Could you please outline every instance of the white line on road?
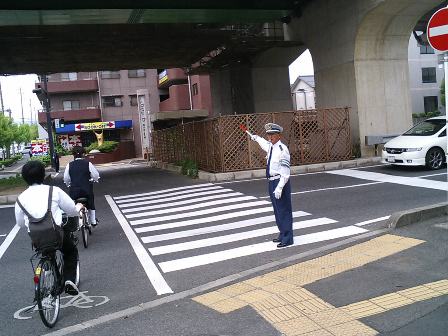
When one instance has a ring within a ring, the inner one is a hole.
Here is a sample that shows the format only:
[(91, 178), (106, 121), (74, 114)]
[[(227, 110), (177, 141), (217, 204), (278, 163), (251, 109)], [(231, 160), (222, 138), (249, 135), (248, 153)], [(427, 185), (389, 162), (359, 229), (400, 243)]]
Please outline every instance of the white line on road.
[(211, 186), (213, 187), (200, 188), (193, 190), (186, 190), (159, 195), (145, 196), (141, 197), (137, 197), (129, 199), (121, 199), (115, 202), (118, 204), (122, 204), (122, 203), (139, 201), (148, 200), (159, 200), (164, 198), (165, 197), (170, 197), (176, 195), (190, 194), (194, 192), (203, 191), (209, 191), (214, 190), (221, 189), (224, 187), (216, 186)]
[[(164, 273), (168, 273), (174, 271), (186, 269), (227, 260), (255, 254), (277, 250), (276, 244), (270, 242), (262, 243), (250, 245), (222, 251), (184, 258), (158, 263)], [(295, 242), (292, 246), (304, 245), (339, 238), (367, 232), (368, 230), (354, 226), (346, 227), (295, 237)]]
[(396, 184), (439, 190), (448, 191), (448, 182), (430, 180), (426, 179), (422, 179), (417, 177), (405, 177), (372, 172), (361, 171), (357, 170), (344, 169), (342, 170), (328, 171), (327, 174), (332, 174), (352, 177), (367, 180)]
[(21, 228), (17, 225), (15, 225), (11, 231), (9, 233), (3, 242), (0, 246), (0, 260), (4, 254), (14, 239), (20, 229)]
[(159, 296), (160, 295), (169, 293), (173, 293), (173, 292), (165, 280), (157, 267), (147, 252), (144, 246), (140, 242), (138, 238), (127, 222), (123, 215), (120, 212), (117, 206), (110, 195), (105, 195), (106, 200), (111, 208), (115, 216), (120, 224), (130, 243), (148, 277), (150, 281)]
[(188, 186), (165, 189), (157, 191), (137, 194), (126, 195), (114, 197), (115, 200), (131, 198), (144, 196), (157, 195), (165, 193), (170, 192), (188, 189), (200, 188), (209, 186), (213, 186), (213, 184), (209, 183), (205, 183), (207, 184), (201, 184)]
[[(243, 203), (224, 206), (201, 210), (181, 213), (179, 214), (163, 216), (148, 218), (146, 223), (153, 223), (162, 221), (173, 220), (189, 217), (195, 217), (213, 213), (223, 212), (233, 210), (253, 207), (267, 205), (270, 203), (266, 201), (253, 201), (251, 202)], [(133, 214), (126, 215), (127, 218), (133, 218), (151, 216), (156, 215), (158, 211), (151, 211), (149, 212), (144, 212)], [(165, 211), (161, 209), (162, 213)]]
[(362, 226), (377, 222), (383, 221), (388, 219), (391, 217), (389, 216), (385, 216), (383, 217), (382, 217), (365, 221), (355, 224), (357, 226)]
[[(219, 194), (227, 193), (231, 193), (234, 191), (231, 189), (225, 189), (219, 186), (219, 189), (202, 192), (197, 192), (191, 193), (184, 195), (172, 197), (154, 199), (123, 204), (120, 204), (119, 207), (122, 208), (136, 206), (152, 204), (161, 203), (172, 201), (183, 200), (188, 199), (192, 202), (195, 202), (198, 196), (205, 196)], [(243, 193), (238, 193), (241, 194)]]
[[(315, 192), (332, 190), (343, 189), (372, 185), (384, 183), (385, 182), (370, 182), (372, 183), (367, 183), (351, 185), (338, 187), (324, 188), (320, 189), (308, 190), (304, 191), (296, 192), (291, 193), (292, 195), (310, 193)], [(258, 197), (262, 199), (266, 198), (270, 198), (270, 196), (264, 196), (262, 197)]]
[[(265, 228), (241, 232), (233, 234), (209, 238), (187, 242), (168, 245), (161, 246), (148, 249), (152, 255), (158, 255), (172, 253), (176, 252), (196, 249), (205, 247), (221, 245), (223, 244), (269, 235), (278, 234), (278, 228), (275, 226)], [(337, 223), (337, 221), (327, 218), (318, 218), (295, 223), (293, 225), (293, 230)]]
[[(164, 234), (148, 236), (141, 238), (144, 243), (149, 243), (161, 241), (171, 240), (181, 238), (189, 237), (206, 234), (210, 233), (219, 232), (253, 226), (276, 221), (275, 220), (275, 216), (266, 216), (262, 217), (252, 218), (251, 219), (225, 224), (220, 225), (208, 226), (196, 229), (187, 230)], [(293, 218), (310, 215), (311, 214), (302, 211), (293, 212)], [(139, 233), (139, 228), (135, 230)]]
[(7, 205), (0, 205), (0, 209), (3, 208), (11, 208), (16, 206), (13, 204), (9, 204)]
[[(203, 202), (196, 204), (192, 204), (181, 207), (176, 207), (174, 206), (168, 209), (154, 210), (150, 212), (142, 212), (133, 216), (136, 217), (151, 216), (155, 215), (171, 213), (184, 211), (208, 207), (225, 204), (234, 203), (245, 201), (254, 200), (257, 198), (253, 196), (244, 196), (242, 197), (228, 198), (226, 199), (207, 202)], [(126, 209), (122, 211), (124, 213), (135, 212), (134, 208), (130, 209)], [(145, 210), (146, 207), (141, 207), (136, 209)], [(131, 218), (132, 215), (126, 215), (126, 217)]]
[[(247, 216), (267, 212), (272, 212), (273, 210), (272, 206), (260, 208), (230, 213), (208, 217), (195, 219), (184, 221), (170, 223), (157, 225), (153, 226), (143, 227), (135, 230), (137, 233), (168, 229), (187, 226), (206, 223), (234, 218), (243, 216)], [(149, 224), (145, 218), (141, 220), (131, 221), (130, 224), (132, 225)]]
[[(188, 204), (196, 203), (213, 200), (214, 199), (218, 199), (234, 197), (239, 196), (243, 196), (243, 194), (239, 192), (232, 192), (234, 193), (229, 193), (214, 195), (209, 195), (205, 197), (194, 198), (181, 201), (173, 202), (169, 203), (155, 204), (148, 202), (144, 202), (147, 204), (152, 204), (154, 205), (150, 205), (133, 208), (127, 209), (122, 210), (123, 213), (138, 211), (145, 210), (158, 209), (171, 207), (183, 205)], [(120, 206), (120, 209), (124, 208), (124, 206)], [(130, 206), (126, 203), (126, 207)]]
[(0, 237), (5, 237), (7, 235), (5, 234), (0, 234)]

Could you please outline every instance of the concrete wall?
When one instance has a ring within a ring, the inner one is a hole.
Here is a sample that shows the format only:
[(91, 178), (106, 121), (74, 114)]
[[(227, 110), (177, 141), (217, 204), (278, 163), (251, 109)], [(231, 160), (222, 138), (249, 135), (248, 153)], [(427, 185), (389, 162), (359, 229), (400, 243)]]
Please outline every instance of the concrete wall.
[(364, 136), (375, 134), (390, 134), (399, 132), (411, 126), (411, 107), (409, 91), (409, 77), (407, 55), (409, 36), (418, 19), (441, 2), (436, 0), (404, 0), (400, 1), (388, 0), (349, 0), (318, 0), (310, 3), (306, 8), (303, 16), (299, 19), (295, 19), (288, 25), (286, 37), (293, 40), (303, 41), (312, 54), (315, 73), (317, 107), (350, 107), (350, 122), (354, 144), (359, 143), (363, 155), (373, 155), (373, 149), (364, 146)]
[(160, 111), (168, 111), (183, 110), (190, 109), (189, 96), (188, 88), (188, 84), (181, 85), (171, 85), (168, 90), (169, 92), (169, 98), (161, 102), (159, 106)]
[(191, 86), (197, 83), (198, 89), (198, 94), (192, 96), (192, 105), (193, 109), (205, 109), (209, 112), (209, 116), (213, 116), (213, 109), (211, 95), (210, 83), (210, 79), (209, 75), (195, 75), (191, 77)]

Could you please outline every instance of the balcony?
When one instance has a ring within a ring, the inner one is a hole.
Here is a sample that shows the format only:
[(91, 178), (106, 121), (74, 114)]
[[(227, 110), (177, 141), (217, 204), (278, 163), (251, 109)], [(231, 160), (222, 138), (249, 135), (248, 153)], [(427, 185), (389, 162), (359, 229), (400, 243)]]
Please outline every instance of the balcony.
[(189, 95), (188, 90), (188, 85), (173, 85), (169, 87), (169, 98), (161, 102), (160, 101), (159, 109), (161, 112), (166, 111), (185, 110), (190, 109)]
[[(84, 92), (98, 91), (98, 83), (96, 79), (88, 79), (86, 80), (62, 81), (52, 82), (48, 82), (48, 92), (51, 94), (65, 93)], [(35, 88), (43, 87), (43, 83), (37, 83)]]
[[(65, 122), (84, 121), (96, 121), (101, 120), (101, 112), (100, 108), (96, 107), (91, 107), (82, 109), (74, 110), (66, 110), (52, 111), (50, 114), (52, 119), (59, 119), (63, 118)], [(38, 120), (40, 124), (46, 124), (46, 115), (43, 111), (39, 111), (38, 116)]]
[(177, 68), (173, 68), (175, 69), (166, 69), (161, 72), (158, 76), (158, 87), (161, 88), (166, 88), (172, 85), (177, 84), (184, 84), (188, 82), (187, 77), (183, 69)]

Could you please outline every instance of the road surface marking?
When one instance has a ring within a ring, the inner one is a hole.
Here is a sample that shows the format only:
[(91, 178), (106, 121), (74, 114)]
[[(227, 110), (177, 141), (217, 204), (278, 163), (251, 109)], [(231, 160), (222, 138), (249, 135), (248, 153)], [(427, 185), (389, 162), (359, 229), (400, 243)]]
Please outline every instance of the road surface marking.
[(147, 252), (144, 246), (140, 242), (138, 238), (124, 217), (120, 212), (117, 206), (110, 195), (105, 195), (106, 200), (111, 208), (115, 216), (120, 224), (137, 256), (151, 283), (156, 291), (158, 295), (161, 295), (173, 292), (165, 280), (157, 267)]
[[(204, 247), (215, 246), (238, 241), (243, 240), (270, 235), (278, 234), (278, 228), (275, 226), (265, 228), (241, 232), (227, 235), (180, 243), (150, 248), (148, 249), (152, 255), (158, 255), (202, 248)], [(303, 228), (306, 228), (337, 223), (337, 221), (327, 218), (318, 218), (294, 223), (292, 228), (295, 230)]]
[(362, 226), (386, 220), (390, 218), (390, 216), (385, 216), (383, 217), (382, 217), (365, 221), (355, 224), (357, 226)]
[(3, 242), (0, 246), (0, 260), (14, 239), (18, 232), (19, 232), (20, 228), (18, 225), (15, 225), (11, 231), (9, 233)]
[(7, 205), (0, 205), (0, 209), (3, 208), (12, 208), (16, 206), (13, 204), (9, 204)]
[[(164, 234), (147, 236), (141, 238), (144, 243), (150, 243), (154, 242), (163, 241), (200, 235), (211, 233), (237, 229), (258, 225), (271, 222), (275, 222), (275, 216), (264, 216), (236, 222), (218, 225), (204, 227), (196, 229), (187, 230)], [(302, 211), (293, 212), (293, 218), (310, 215), (311, 214)], [(135, 230), (138, 232), (138, 228)]]
[[(143, 227), (136, 229), (136, 232), (147, 232), (168, 229), (188, 226), (207, 223), (245, 216), (254, 215), (263, 213), (268, 212), (273, 212), (272, 206), (267, 207), (253, 209), (235, 212), (224, 214), (208, 217), (176, 222), (169, 223), (151, 226)], [(147, 224), (146, 220), (138, 220), (134, 221), (131, 221), (130, 224), (133, 225)]]
[[(201, 202), (197, 204), (190, 204), (182, 207), (178, 206), (179, 207), (174, 206), (168, 209), (162, 209), (154, 210), (150, 212), (141, 212), (135, 215), (135, 217), (151, 216), (170, 213), (174, 212), (178, 212), (202, 208), (225, 204), (256, 200), (257, 198), (253, 196), (243, 196), (241, 197), (233, 197), (225, 199), (206, 202)], [(137, 211), (144, 211), (146, 207), (139, 207), (135, 208), (122, 210), (123, 213), (127, 213)], [(126, 215), (127, 218), (132, 218), (131, 215)], [(171, 206), (171, 202), (166, 205)]]
[[(154, 205), (139, 206), (143, 204), (137, 204), (131, 205), (127, 204), (119, 207), (121, 208), (123, 213), (138, 211), (156, 209), (161, 209), (163, 208), (179, 206), (187, 204), (198, 203), (215, 199), (230, 198), (232, 197), (243, 196), (243, 194), (239, 192), (229, 193), (214, 195), (209, 195), (205, 197), (201, 197), (174, 202), (169, 202), (158, 204), (154, 204), (151, 202), (144, 202), (147, 204), (152, 204)], [(131, 206), (137, 206), (129, 209), (125, 209)]]
[[(254, 201), (250, 202), (225, 206), (208, 209), (196, 211), (189, 212), (185, 212), (181, 214), (162, 216), (157, 217), (147, 218), (141, 221), (147, 224), (154, 223), (162, 221), (166, 221), (179, 219), (189, 217), (195, 217), (213, 213), (221, 212), (239, 209), (248, 208), (265, 205), (269, 205), (270, 203), (266, 201)], [(133, 218), (150, 216), (158, 211), (153, 211), (151, 212), (143, 212), (135, 214), (125, 215), (128, 218)], [(136, 222), (138, 221), (133, 221), (131, 225), (137, 225)]]
[[(255, 254), (277, 250), (276, 244), (269, 242), (259, 243), (222, 251), (189, 257), (158, 263), (164, 273), (195, 267), (227, 260)], [(304, 245), (354, 235), (369, 231), (355, 226), (349, 226), (342, 228), (309, 234), (296, 237), (293, 246)]]
[[(196, 302), (222, 313), (229, 313), (247, 306), (251, 307), (283, 334), (287, 336), (300, 334), (327, 335), (354, 335), (373, 336), (379, 333), (375, 330), (357, 320), (357, 314), (364, 312), (349, 308), (356, 308), (355, 304), (338, 308), (321, 299), (316, 295), (304, 288), (303, 286), (365, 265), (372, 262), (400, 252), (423, 243), (421, 240), (391, 235), (388, 234), (354, 246), (325, 255), (321, 257), (296, 264), (219, 289), (193, 298)], [(402, 291), (404, 297), (408, 298), (412, 294), (416, 299), (448, 293), (448, 281), (444, 280), (439, 282), (423, 285), (433, 290), (422, 292), (414, 288)], [(373, 298), (378, 302), (385, 302), (390, 309), (401, 304), (407, 300), (400, 300), (395, 303), (388, 300), (387, 295), (379, 298)], [(371, 314), (376, 310), (370, 310)], [(354, 312), (352, 316), (350, 310)]]
[(204, 184), (189, 186), (175, 188), (167, 189), (151, 192), (135, 194), (126, 195), (114, 197), (114, 199), (117, 199), (116, 203), (120, 203), (122, 201), (127, 200), (131, 198), (143, 197), (152, 196), (160, 197), (160, 195), (167, 194), (179, 194), (186, 191), (186, 192), (190, 192), (194, 190), (208, 190), (215, 187), (217, 187), (210, 183), (206, 184)]
[(218, 194), (229, 193), (233, 191), (232, 189), (227, 189), (222, 188), (218, 189), (209, 191), (187, 194), (179, 196), (163, 198), (160, 198), (142, 201), (122, 204), (120, 204), (120, 208), (130, 207), (135, 206), (151, 204), (162, 203), (170, 201), (172, 201), (190, 199), (192, 203), (198, 196), (202, 196), (213, 195)]
[(333, 174), (374, 181), (404, 185), (423, 188), (448, 191), (448, 182), (430, 180), (426, 179), (422, 179), (418, 177), (405, 177), (372, 172), (363, 171), (347, 169), (342, 170), (328, 171), (327, 174)]

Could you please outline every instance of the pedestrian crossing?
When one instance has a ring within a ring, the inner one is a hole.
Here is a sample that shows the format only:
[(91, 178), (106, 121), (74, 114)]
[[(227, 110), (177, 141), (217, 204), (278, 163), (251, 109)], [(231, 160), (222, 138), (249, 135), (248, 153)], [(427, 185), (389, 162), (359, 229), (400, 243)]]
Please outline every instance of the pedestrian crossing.
[[(269, 252), (279, 251), (271, 240), (278, 235), (278, 231), (271, 202), (239, 192), (223, 186), (210, 183), (200, 184), (116, 197), (106, 196), (110, 205), (132, 244), (138, 244), (142, 246), (133, 246), (141, 262), (152, 262), (152, 273), (155, 265), (162, 274), (213, 264), (228, 260)], [(359, 234), (369, 231), (357, 225), (344, 226), (333, 219), (325, 217), (318, 217), (304, 211), (293, 211), (293, 227), (295, 231), (294, 246), (306, 245)], [(148, 256), (140, 256), (143, 250)]]

